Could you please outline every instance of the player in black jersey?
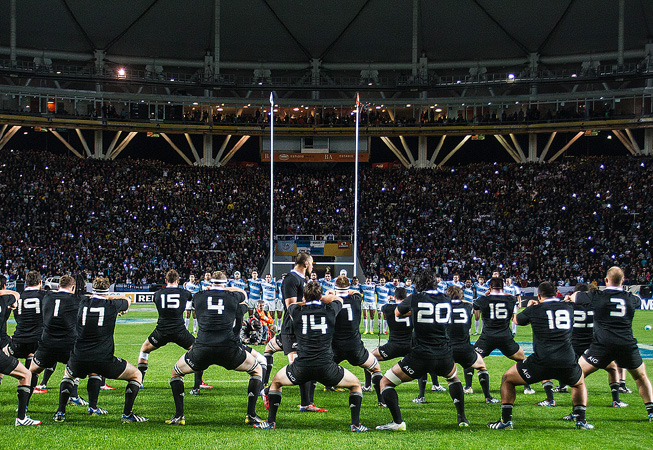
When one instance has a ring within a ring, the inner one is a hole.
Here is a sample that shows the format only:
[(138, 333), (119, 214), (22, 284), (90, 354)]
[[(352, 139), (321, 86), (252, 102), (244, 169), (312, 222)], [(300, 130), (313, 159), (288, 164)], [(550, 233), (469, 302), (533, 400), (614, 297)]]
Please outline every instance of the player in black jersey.
[[(89, 396), (89, 415), (98, 415), (107, 414), (107, 410), (97, 407), (97, 396), (103, 377), (127, 381), (123, 413), (121, 419), (122, 423), (135, 422), (146, 422), (147, 418), (133, 414), (132, 408), (141, 386), (142, 374), (137, 368), (125, 360), (114, 356), (114, 333), (117, 317), (127, 311), (130, 301), (124, 296), (109, 296), (110, 281), (106, 278), (98, 277), (93, 280), (93, 291), (91, 296), (83, 296), (80, 301), (77, 317), (77, 338), (61, 384), (67, 384), (66, 390), (71, 391), (76, 377), (82, 378), (89, 376), (88, 386)], [(65, 392), (63, 396), (64, 404), (67, 400)], [(60, 396), (60, 409), (62, 400)]]
[[(284, 314), (280, 333), (267, 343), (264, 354), (267, 362), (267, 368), (264, 383), (268, 383), (273, 366), (273, 353), (282, 350), (291, 364), (297, 356), (297, 343), (292, 321), (287, 312), (289, 305), (303, 302), (303, 291), (307, 276), (312, 276), (313, 262), (312, 256), (305, 252), (298, 252), (293, 270), (284, 278), (281, 288), (282, 293)], [(326, 412), (326, 409), (315, 406), (314, 399), (315, 383), (309, 381), (299, 386), (301, 398), (299, 408), (300, 412)], [(267, 408), (268, 402), (267, 395), (263, 396)]]
[(192, 298), (198, 321), (199, 330), (195, 341), (191, 349), (179, 358), (172, 371), (170, 384), (176, 409), (174, 416), (165, 422), (174, 425), (185, 425), (184, 406), (184, 388), (183, 377), (191, 372), (202, 371), (212, 365), (220, 365), (226, 369), (247, 372), (250, 376), (248, 388), (248, 397), (246, 421), (257, 422), (262, 421), (256, 414), (256, 402), (262, 387), (262, 369), (255, 357), (245, 351), (233, 331), (235, 321), (237, 317), (239, 305), (246, 304), (247, 296), (244, 290), (234, 287), (227, 287), (228, 279), (222, 271), (212, 273), (209, 287)]
[(593, 429), (592, 425), (585, 420), (585, 413), (587, 401), (587, 392), (582, 371), (576, 360), (572, 345), (573, 306), (557, 299), (555, 287), (550, 282), (542, 282), (538, 288), (538, 299), (529, 301), (528, 307), (512, 320), (517, 324), (523, 326), (531, 324), (533, 333), (533, 343), (534, 353), (525, 360), (514, 365), (504, 373), (501, 386), (502, 415), (499, 421), (487, 424), (490, 429), (505, 429), (513, 427), (512, 416), (513, 405), (516, 397), (515, 386), (545, 380), (556, 379), (571, 386), (571, 394), (577, 429)]
[(447, 331), (447, 326), (451, 319), (451, 305), (449, 297), (437, 291), (434, 274), (427, 270), (423, 270), (417, 274), (416, 281), (417, 293), (409, 296), (398, 305), (395, 311), (396, 317), (405, 317), (410, 315), (413, 321), (414, 343), (410, 353), (386, 372), (381, 381), (381, 390), (384, 401), (390, 410), (393, 421), (385, 425), (378, 426), (377, 430), (406, 431), (406, 425), (402, 418), (398, 398), (395, 387), (402, 383), (418, 378), (427, 373), (433, 372), (437, 375), (445, 377), (449, 384), (449, 392), (456, 408), (458, 425), (462, 427), (470, 426), (464, 411), (464, 396), (462, 384), (458, 378)]
[[(411, 349), (413, 328), (410, 316), (402, 317), (397, 317), (395, 314), (397, 303), (403, 301), (407, 295), (406, 289), (397, 287), (394, 298), (390, 298), (388, 303), (381, 308), (386, 318), (389, 334), (388, 342), (372, 351), (372, 355), (376, 357), (378, 361), (383, 361), (403, 357), (409, 353)], [(371, 380), (371, 376), (367, 371), (365, 374), (365, 386), (363, 386), (363, 392), (372, 391)], [(379, 401), (379, 407), (387, 407), (381, 398)]]
[[(183, 315), (192, 300), (192, 294), (187, 290), (179, 287), (179, 275), (176, 270), (172, 269), (166, 273), (166, 287), (155, 292), (154, 301), (159, 316), (156, 327), (143, 344), (140, 351), (138, 362), (138, 368), (142, 375), (143, 381), (148, 367), (149, 353), (172, 342), (187, 350), (193, 345), (195, 338), (188, 330), (184, 323)], [(202, 382), (202, 371), (195, 372), (195, 385), (199, 394), (199, 387)]]
[(489, 388), (489, 375), (484, 360), (474, 349), (470, 342), (470, 336), (471, 320), (473, 316), (473, 303), (463, 300), (463, 291), (460, 287), (454, 286), (448, 286), (446, 293), (451, 299), (452, 308), (451, 321), (448, 328), (448, 332), (452, 348), (454, 361), (462, 366), (465, 373), (465, 393), (474, 393), (471, 387), (473, 372), (475, 368), (478, 372), (478, 378), (484, 394), (486, 403), (489, 404), (499, 403), (499, 400), (491, 396)]
[[(473, 306), (476, 316), (482, 316), (483, 328), (480, 336), (474, 345), (475, 350), (483, 357), (489, 356), (493, 350), (499, 349), (503, 355), (515, 361), (521, 361), (526, 358), (523, 349), (515, 341), (510, 328), (510, 324), (513, 317), (517, 300), (514, 296), (506, 295), (503, 291), (503, 279), (494, 275), (490, 280), (489, 285), (490, 291), (488, 295), (481, 296), (474, 301)], [(524, 388), (524, 394), (530, 394), (536, 393), (527, 383)]]
[(257, 428), (272, 429), (276, 428), (276, 414), (281, 402), (283, 386), (302, 384), (316, 380), (325, 385), (342, 387), (350, 390), (349, 403), (351, 414), (351, 432), (368, 432), (368, 428), (361, 424), (359, 418), (362, 399), (362, 390), (359, 380), (354, 374), (335, 363), (332, 342), (336, 326), (336, 318), (343, 308), (342, 298), (332, 294), (322, 295), (322, 288), (318, 282), (308, 282), (303, 291), (304, 302), (289, 305), (287, 311), (293, 323), (297, 344), (297, 356), (292, 363), (279, 370), (272, 381), (268, 395), (270, 404), (268, 418), (265, 422), (253, 425)]
[(376, 391), (378, 402), (382, 402), (380, 391), (380, 381), (382, 377), (379, 363), (376, 357), (366, 349), (360, 335), (360, 324), (362, 312), (362, 297), (360, 293), (349, 289), (350, 283), (346, 275), (340, 275), (335, 282), (335, 295), (342, 299), (343, 307), (336, 317), (336, 322), (332, 345), (335, 363), (340, 364), (344, 359), (353, 366), (358, 366), (364, 369), (366, 374), (370, 374), (372, 383)]
[[(40, 421), (32, 419), (26, 415), (27, 408), (30, 392), (30, 383), (32, 376), (29, 370), (14, 357), (7, 354), (6, 349), (0, 352), (0, 372), (4, 375), (10, 375), (18, 380), (17, 394), (18, 398), (18, 402), (17, 415), (15, 421), (15, 426), (21, 426), (40, 425)], [(18, 304), (19, 296), (17, 292), (6, 290), (6, 277), (0, 274), (0, 330), (6, 335), (6, 322), (9, 317), (8, 312), (16, 308)], [(2, 341), (8, 341), (6, 338)]]
[[(574, 294), (565, 296), (564, 300), (572, 304), (574, 311), (574, 322), (572, 332), (572, 344), (577, 360), (581, 357), (584, 352), (589, 348), (593, 340), (594, 320), (594, 312), (591, 306), (591, 298), (588, 294), (590, 287), (585, 283), (578, 283), (574, 288)], [(624, 407), (629, 405), (620, 401), (620, 394), (616, 362), (612, 361), (605, 369), (608, 373), (609, 384), (613, 400), (613, 407)], [(547, 392), (547, 399), (536, 404), (542, 406), (555, 406), (555, 401), (552, 394), (549, 397)], [(565, 393), (569, 391), (569, 387), (562, 385), (552, 391), (559, 392)], [(570, 414), (567, 419), (572, 420), (573, 416)], [(596, 291), (596, 286), (592, 286)]]
[(635, 310), (641, 305), (641, 299), (637, 296), (623, 290), (624, 271), (620, 268), (615, 266), (609, 269), (605, 278), (606, 289), (602, 291), (596, 291), (590, 294), (590, 300), (594, 313), (594, 331), (592, 344), (579, 360), (580, 365), (586, 377), (600, 368), (605, 368), (614, 360), (619, 367), (627, 369), (635, 381), (647, 411), (649, 420), (653, 422), (653, 390), (637, 345), (637, 341), (634, 337), (632, 331), (632, 322)]
[[(40, 272), (35, 271), (31, 271), (26, 275), (25, 282), (25, 289), (20, 295), (17, 308), (13, 310), (16, 323), (16, 327), (10, 343), (7, 348), (8, 353), (17, 358), (25, 358), (25, 366), (29, 369), (41, 335), (43, 326), (42, 304), (46, 291), (41, 289), (42, 285)], [(30, 396), (38, 382), (38, 375), (33, 374), (30, 385)]]
[[(55, 366), (57, 362), (67, 364), (74, 346), (76, 335), (76, 324), (78, 308), (81, 298), (75, 294), (76, 285), (74, 277), (64, 274), (60, 279), (58, 292), (48, 292), (43, 299), (43, 331), (35, 354), (29, 370), (36, 376), (47, 369)], [(63, 382), (60, 386), (60, 404), (63, 400), (63, 410), (55, 412), (54, 421), (65, 421), (65, 404), (69, 399), (71, 392), (64, 393), (67, 387)]]

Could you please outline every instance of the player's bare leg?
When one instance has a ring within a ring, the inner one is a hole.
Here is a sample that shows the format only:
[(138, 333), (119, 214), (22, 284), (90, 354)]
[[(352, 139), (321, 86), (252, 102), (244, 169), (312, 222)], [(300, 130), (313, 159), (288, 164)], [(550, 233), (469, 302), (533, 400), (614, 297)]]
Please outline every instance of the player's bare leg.
[(263, 384), (268, 386), (271, 371), (273, 366), (273, 354), (279, 351), (282, 351), (281, 340), (280, 335), (276, 335), (276, 336), (269, 340), (265, 348), (263, 356), (266, 360), (266, 370), (263, 377)]
[(643, 363), (637, 368), (628, 370), (635, 382), (639, 393), (643, 401), (649, 416), (649, 421), (653, 421), (653, 391), (651, 383), (647, 375), (645, 364)]
[[(526, 358), (525, 354), (522, 347), (520, 346), (519, 350), (514, 354), (507, 357), (517, 362), (525, 360)], [(524, 393), (527, 394), (534, 394), (535, 392), (528, 383), (523, 383), (524, 387)]]
[(145, 375), (148, 368), (149, 354), (153, 351), (159, 348), (155, 346), (147, 339), (146, 339), (142, 346), (140, 350), (138, 362), (138, 369), (141, 373), (142, 377), (141, 378), (141, 385), (144, 379)]

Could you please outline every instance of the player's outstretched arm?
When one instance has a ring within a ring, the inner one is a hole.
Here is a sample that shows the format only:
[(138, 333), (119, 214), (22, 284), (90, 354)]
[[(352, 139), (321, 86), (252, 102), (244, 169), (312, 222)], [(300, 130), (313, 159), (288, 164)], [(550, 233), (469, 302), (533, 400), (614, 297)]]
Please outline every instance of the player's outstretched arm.
[(3, 295), (12, 295), (17, 301), (20, 296), (18, 293), (18, 292), (11, 290), (4, 289), (0, 290), (0, 296)]

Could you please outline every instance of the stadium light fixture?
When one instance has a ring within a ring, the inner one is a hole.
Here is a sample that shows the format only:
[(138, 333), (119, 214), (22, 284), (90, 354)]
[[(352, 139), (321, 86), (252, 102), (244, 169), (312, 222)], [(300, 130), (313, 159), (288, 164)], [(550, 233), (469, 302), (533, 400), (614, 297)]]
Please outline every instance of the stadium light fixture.
[(126, 70), (124, 67), (120, 67), (117, 71), (117, 75), (119, 79), (125, 79), (126, 77)]
[(514, 80), (515, 79), (515, 75), (513, 73), (509, 73), (508, 75), (508, 79), (510, 80)]

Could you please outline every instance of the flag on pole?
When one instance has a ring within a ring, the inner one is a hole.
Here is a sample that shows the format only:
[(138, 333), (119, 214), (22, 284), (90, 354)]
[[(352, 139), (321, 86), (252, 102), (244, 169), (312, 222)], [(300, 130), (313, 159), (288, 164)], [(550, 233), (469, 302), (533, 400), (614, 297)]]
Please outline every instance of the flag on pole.
[(273, 104), (274, 106), (274, 93), (273, 90), (270, 94), (269, 100), (272, 106)]
[(358, 92), (357, 91), (356, 98), (356, 104), (357, 108), (359, 107), (360, 103), (360, 97)]

